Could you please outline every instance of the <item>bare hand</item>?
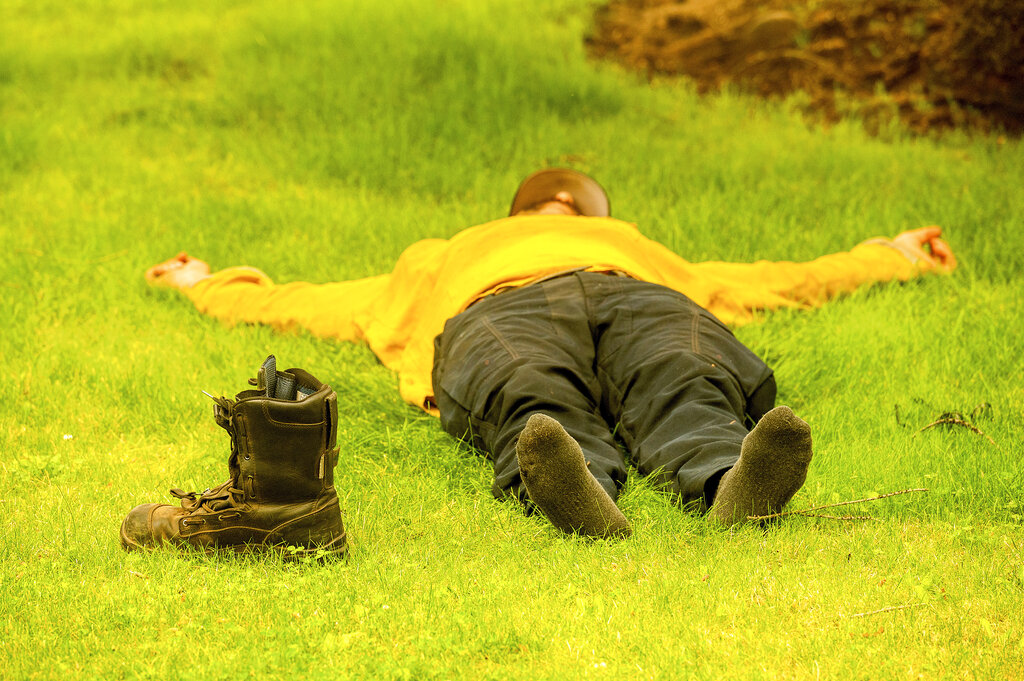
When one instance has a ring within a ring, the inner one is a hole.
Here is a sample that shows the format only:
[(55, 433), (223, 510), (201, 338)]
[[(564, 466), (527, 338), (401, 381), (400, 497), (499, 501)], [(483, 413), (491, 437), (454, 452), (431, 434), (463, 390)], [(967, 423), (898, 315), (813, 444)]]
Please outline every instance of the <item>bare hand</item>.
[(943, 272), (951, 272), (957, 265), (956, 259), (949, 245), (940, 238), (943, 229), (937, 226), (932, 226), (906, 231), (893, 238), (892, 242), (903, 251), (914, 256), (918, 259), (917, 263), (924, 271), (933, 269)]
[(145, 273), (145, 279), (150, 285), (171, 287), (179, 290), (189, 288), (210, 275), (210, 267), (206, 262), (190, 256), (184, 252), (180, 252), (178, 255), (148, 269)]

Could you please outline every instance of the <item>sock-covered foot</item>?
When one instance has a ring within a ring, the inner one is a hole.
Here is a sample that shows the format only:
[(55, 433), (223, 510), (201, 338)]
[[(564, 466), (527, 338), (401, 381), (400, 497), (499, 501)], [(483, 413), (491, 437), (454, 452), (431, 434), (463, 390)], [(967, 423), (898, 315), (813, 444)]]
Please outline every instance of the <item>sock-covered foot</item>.
[(630, 536), (630, 524), (609, 495), (589, 471), (580, 446), (554, 418), (538, 413), (531, 416), (518, 440), (517, 455), (521, 475), (530, 498), (541, 510), (554, 526), (565, 532), (602, 538)]
[(780, 406), (769, 411), (743, 440), (740, 457), (735, 466), (724, 474), (719, 484), (711, 512), (714, 518), (727, 525), (743, 522), (749, 516), (766, 515), (780, 511), (804, 483), (812, 456), (812, 440), (809, 426), (795, 415), (789, 407)]

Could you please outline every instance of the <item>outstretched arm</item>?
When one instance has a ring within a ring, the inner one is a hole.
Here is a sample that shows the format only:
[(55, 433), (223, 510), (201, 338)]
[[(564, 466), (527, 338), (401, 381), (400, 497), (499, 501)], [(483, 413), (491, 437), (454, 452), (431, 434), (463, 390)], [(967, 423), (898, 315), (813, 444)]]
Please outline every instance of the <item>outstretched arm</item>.
[(895, 280), (905, 281), (927, 272), (950, 273), (958, 264), (952, 250), (941, 238), (941, 228), (932, 226), (904, 232), (891, 239), (879, 238), (864, 242), (849, 251), (825, 256), (806, 262), (773, 262), (763, 261), (741, 264), (714, 262), (699, 263), (695, 266), (711, 284), (705, 306), (728, 323), (742, 323), (751, 320), (755, 311), (788, 307), (811, 307), (820, 305), (830, 299), (868, 285)]
[(363, 336), (365, 305), (379, 295), (386, 285), (387, 275), (342, 282), (321, 284), (299, 282), (277, 285), (266, 275), (255, 268), (243, 267), (228, 268), (213, 274), (206, 262), (183, 252), (146, 270), (145, 279), (150, 285), (171, 288), (181, 291), (193, 302), (199, 311), (229, 322), (244, 322), (268, 324), (280, 329), (303, 328), (318, 336), (347, 340), (361, 340)]

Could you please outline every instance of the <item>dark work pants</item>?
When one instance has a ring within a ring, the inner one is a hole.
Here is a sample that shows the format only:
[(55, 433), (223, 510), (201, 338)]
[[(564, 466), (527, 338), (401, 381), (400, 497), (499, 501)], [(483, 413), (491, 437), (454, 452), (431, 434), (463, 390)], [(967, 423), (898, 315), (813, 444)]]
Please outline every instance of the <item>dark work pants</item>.
[(775, 382), (771, 370), (711, 314), (685, 296), (663, 286), (609, 274), (577, 272), (485, 298), (450, 320), (435, 341), (433, 385), (444, 429), (494, 459), (494, 492), (497, 497), (513, 494), (525, 500), (515, 449), (518, 437), (531, 413), (541, 412), (553, 417), (580, 443), (591, 472), (614, 500), (626, 477), (627, 465), (617, 441), (624, 445), (641, 475), (654, 475), (684, 502), (696, 501), (710, 506), (719, 476), (735, 464), (749, 423), (756, 422), (775, 402)]

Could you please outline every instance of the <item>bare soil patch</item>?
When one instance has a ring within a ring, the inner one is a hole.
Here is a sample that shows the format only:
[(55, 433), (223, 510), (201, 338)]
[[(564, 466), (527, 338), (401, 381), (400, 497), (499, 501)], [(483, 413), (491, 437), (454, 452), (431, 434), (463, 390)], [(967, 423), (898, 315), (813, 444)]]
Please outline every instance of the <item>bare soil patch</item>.
[(587, 40), (592, 56), (618, 60), (653, 77), (659, 73), (693, 77), (701, 92), (714, 91), (729, 83), (766, 97), (782, 97), (801, 90), (806, 96), (805, 111), (819, 119), (832, 122), (847, 114), (857, 115), (873, 130), (896, 117), (917, 133), (959, 127), (985, 131), (1024, 132), (1024, 2), (1017, 0), (731, 0), (614, 0), (597, 11), (594, 33)]

